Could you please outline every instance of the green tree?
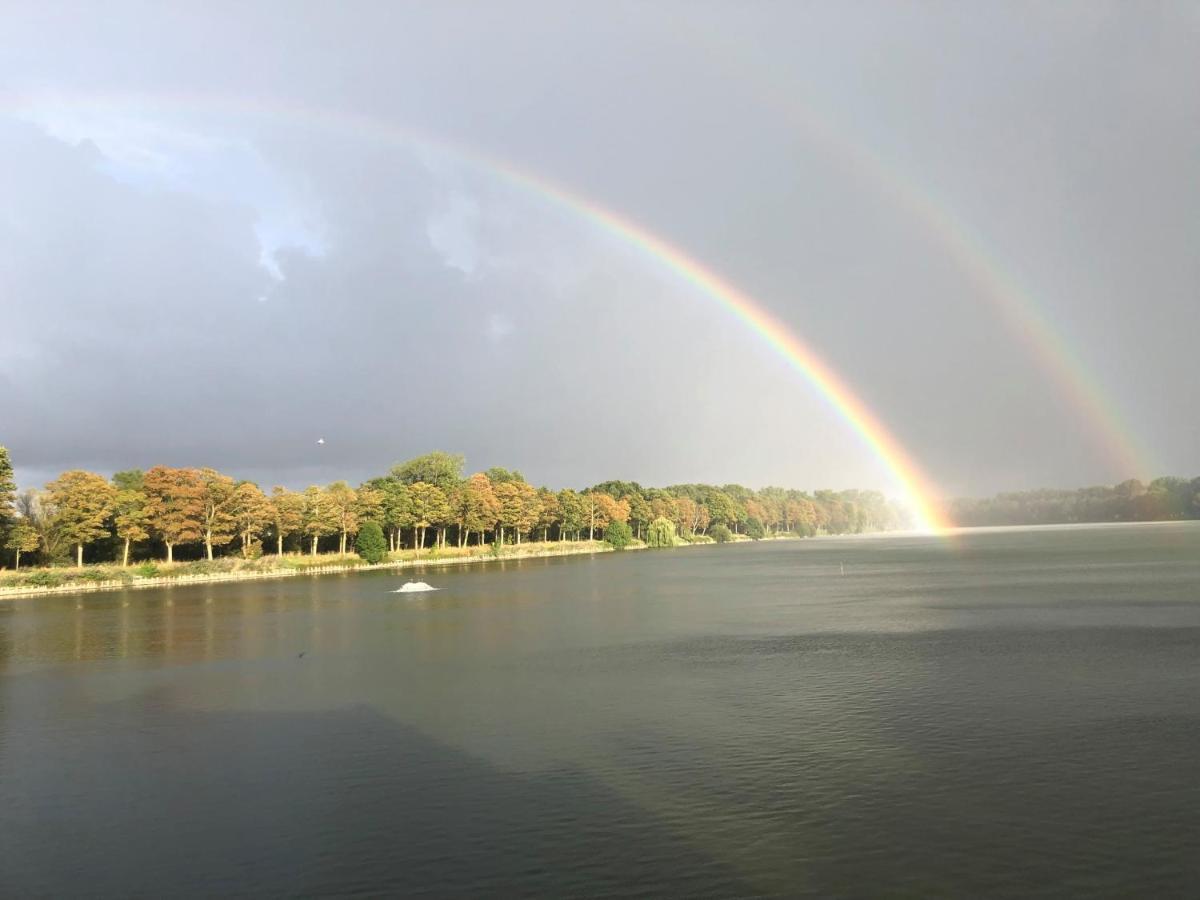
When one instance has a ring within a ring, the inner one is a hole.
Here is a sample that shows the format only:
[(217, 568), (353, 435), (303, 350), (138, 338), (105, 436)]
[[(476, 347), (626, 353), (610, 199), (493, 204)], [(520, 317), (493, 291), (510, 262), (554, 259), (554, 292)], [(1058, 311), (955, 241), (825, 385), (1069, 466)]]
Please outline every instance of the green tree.
[(625, 522), (617, 520), (612, 520), (607, 526), (604, 533), (604, 540), (616, 549), (620, 550), (624, 549), (632, 542), (633, 538), (632, 530), (629, 525)]
[[(459, 517), (458, 511), (462, 504), (465, 491), (465, 484), (461, 482), (445, 491), (446, 506), (442, 516), (437, 524), (438, 532), (437, 539), (439, 547), (443, 549), (447, 546), (447, 536), (449, 528), (457, 525)], [(462, 545), (462, 537), (460, 532), (458, 544)]]
[(404, 528), (412, 528), (415, 537), (416, 512), (410, 486), (400, 483), (396, 483), (396, 488), (389, 496), (388, 507), (396, 517), (394, 521), (398, 524), (396, 530), (397, 550), (401, 545), (401, 537)]
[(136, 491), (142, 491), (144, 488), (144, 483), (145, 475), (143, 471), (138, 469), (132, 469), (117, 472), (113, 475), (111, 480), (115, 488), (119, 491), (129, 490)]
[(710, 527), (709, 534), (716, 543), (724, 543), (732, 540), (732, 534), (729, 528), (723, 524), (719, 523)]
[(676, 498), (662, 491), (657, 491), (654, 496), (649, 497), (650, 510), (653, 518), (665, 518), (675, 523), (682, 522)]
[(411, 486), (418, 483), (430, 484), (445, 492), (461, 482), (464, 463), (463, 454), (451, 454), (439, 451), (435, 451), (396, 465), (391, 469), (391, 476), (400, 482)]
[(648, 526), (645, 539), (647, 546), (652, 548), (673, 547), (675, 543), (675, 524), (669, 519), (662, 516), (653, 520)]
[(711, 522), (731, 526), (735, 525), (738, 520), (738, 511), (734, 500), (726, 492), (719, 490), (712, 490), (705, 499), (704, 505), (707, 509)]
[(756, 518), (749, 518), (746, 525), (745, 532), (748, 536), (755, 540), (759, 540), (766, 537), (766, 530), (760, 519)]
[(76, 564), (82, 568), (84, 546), (107, 534), (106, 522), (112, 511), (116, 496), (116, 492), (112, 485), (100, 475), (80, 470), (72, 470), (62, 474), (59, 478), (47, 485), (47, 491), (56, 510), (57, 525), (64, 538), (76, 546)]
[(642, 496), (645, 492), (639, 483), (631, 481), (609, 480), (596, 485), (588, 489), (588, 492), (604, 493), (612, 497)]
[(16, 496), (16, 487), (13, 469), (8, 451), (4, 446), (0, 446), (0, 534), (11, 523), (14, 517), (14, 504)]
[(623, 496), (623, 501), (627, 503), (629, 508), (629, 521), (633, 525), (636, 537), (641, 538), (643, 529), (650, 523), (653, 517), (650, 504), (641, 493), (634, 493)]
[(411, 493), (407, 485), (393, 476), (370, 480), (368, 484), (382, 494), (382, 524), (386, 530), (392, 550), (400, 549), (402, 542), (401, 537), (402, 529), (411, 527), (413, 522)]
[(489, 480), (494, 485), (512, 482), (525, 482), (526, 480), (519, 470), (510, 470), (500, 467), (491, 467), (484, 473)]
[[(0, 540), (4, 540), (7, 533), (16, 519), (17, 511), (13, 504), (17, 498), (17, 481), (13, 478), (12, 461), (8, 456), (8, 449), (0, 445)], [(17, 565), (20, 565), (20, 554), (31, 551), (21, 551), (15, 546), (8, 546), (7, 541), (5, 546), (17, 554)], [(22, 540), (16, 539), (13, 544), (22, 544)]]
[(587, 521), (587, 507), (580, 495), (575, 491), (568, 488), (560, 491), (557, 495), (560, 527), (560, 539), (569, 534), (577, 540), (582, 529)]
[(409, 486), (414, 530), (414, 546), (419, 550), (424, 548), (426, 530), (429, 526), (450, 521), (451, 511), (445, 493), (436, 485), (417, 481)]
[(744, 525), (748, 534), (751, 519), (757, 519), (765, 535), (766, 528), (766, 524), (769, 520), (767, 510), (764, 504), (755, 498), (751, 497), (742, 502), (742, 506), (746, 517)]
[(387, 544), (381, 528), (377, 522), (368, 520), (360, 528), (357, 535), (355, 548), (359, 556), (374, 566), (383, 561), (387, 554)]

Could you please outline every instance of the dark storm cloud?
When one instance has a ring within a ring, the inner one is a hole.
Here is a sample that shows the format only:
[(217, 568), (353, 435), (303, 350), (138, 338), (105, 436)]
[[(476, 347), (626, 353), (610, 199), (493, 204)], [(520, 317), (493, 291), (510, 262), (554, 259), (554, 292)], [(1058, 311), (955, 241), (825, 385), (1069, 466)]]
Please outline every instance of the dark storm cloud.
[[(1200, 208), (1197, 19), (1187, 6), (1066, 4), (1018, 11), (988, 5), (507, 4), (153, 5), (11, 7), (0, 74), (11, 102), (0, 108), (0, 303), (0, 434), (28, 482), (73, 465), (214, 464), (237, 474), (294, 484), (373, 474), (395, 459), (435, 447), (466, 451), (472, 466), (513, 465), (555, 485), (623, 475), (651, 482), (700, 479), (889, 487), (889, 477), (805, 383), (727, 315), (650, 260), (573, 215), (433, 148), (404, 148), (346, 124), (342, 112), (436, 133), (569, 185), (667, 236), (756, 296), (816, 345), (950, 492), (1120, 479), (1105, 443), (988, 303), (982, 286), (887, 187), (889, 177), (931, 191), (1075, 344), (1105, 394), (1168, 470), (1191, 474), (1200, 464), (1200, 425), (1189, 415), (1200, 265), (1192, 248)], [(812, 122), (882, 159), (890, 175), (858, 172)], [(150, 105), (111, 100), (130, 92), (169, 98)], [(187, 102), (194, 95), (241, 100), (214, 106)], [(297, 119), (281, 108), (327, 110)]]

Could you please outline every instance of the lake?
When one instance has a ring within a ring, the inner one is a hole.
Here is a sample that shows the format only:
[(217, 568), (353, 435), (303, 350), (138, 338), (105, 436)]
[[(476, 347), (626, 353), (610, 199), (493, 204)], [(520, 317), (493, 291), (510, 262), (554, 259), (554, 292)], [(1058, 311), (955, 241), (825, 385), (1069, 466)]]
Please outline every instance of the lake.
[(0, 870), (6, 896), (398, 895), (421, 896), (1194, 896), (1200, 893), (1200, 523), (972, 531), (950, 538), (887, 536), (766, 542), (441, 568), (416, 575), (442, 589), (430, 594), (390, 594), (408, 577), (392, 571), (0, 602)]

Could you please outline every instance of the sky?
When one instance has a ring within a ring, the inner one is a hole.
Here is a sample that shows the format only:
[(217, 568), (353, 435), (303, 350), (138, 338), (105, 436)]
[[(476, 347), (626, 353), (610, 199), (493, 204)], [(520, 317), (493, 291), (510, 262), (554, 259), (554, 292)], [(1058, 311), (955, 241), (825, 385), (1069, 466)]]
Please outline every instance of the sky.
[(716, 299), (582, 207), (607, 210), (719, 276), (818, 354), (944, 497), (1200, 472), (1196, 361), (1200, 314), (1200, 6), (1194, 3), (752, 2), (29, 3), (0, 0), (0, 428), (23, 485), (38, 485), (63, 470), (206, 464), (271, 486), (362, 480), (432, 448), (465, 453), (470, 472), (501, 464), (556, 488), (610, 479), (899, 490), (895, 472), (809, 379)]

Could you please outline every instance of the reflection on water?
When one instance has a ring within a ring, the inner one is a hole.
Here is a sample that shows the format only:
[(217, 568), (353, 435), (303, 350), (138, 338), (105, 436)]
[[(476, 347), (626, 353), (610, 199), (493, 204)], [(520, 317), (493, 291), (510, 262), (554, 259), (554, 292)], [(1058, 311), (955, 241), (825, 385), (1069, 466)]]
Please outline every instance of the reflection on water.
[(432, 595), (391, 595), (402, 576), (374, 573), (13, 601), (0, 604), (0, 870), (17, 894), (95, 894), (334, 893), (712, 895), (1191, 893), (1200, 883), (1193, 851), (1199, 837), (1200, 526), (1184, 525), (1000, 531), (944, 541), (909, 537), (783, 542), (431, 570), (419, 576), (444, 590)]

